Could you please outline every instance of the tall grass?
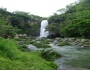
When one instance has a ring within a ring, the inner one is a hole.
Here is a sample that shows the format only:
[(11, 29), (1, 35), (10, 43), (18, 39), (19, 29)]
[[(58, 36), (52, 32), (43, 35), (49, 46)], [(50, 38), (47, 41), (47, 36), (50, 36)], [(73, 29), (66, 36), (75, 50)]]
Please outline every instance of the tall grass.
[(0, 55), (6, 58), (6, 57), (11, 59), (12, 60), (18, 58), (19, 54), (17, 54), (21, 52), (17, 49), (18, 47), (17, 43), (13, 40), (0, 38)]
[(55, 63), (46, 61), (46, 60), (41, 57), (41, 52), (40, 51), (34, 52), (23, 52), (18, 49), (19, 46), (18, 45), (16, 41), (15, 40), (7, 39), (0, 38), (0, 70), (56, 70), (56, 66), (57, 67)]

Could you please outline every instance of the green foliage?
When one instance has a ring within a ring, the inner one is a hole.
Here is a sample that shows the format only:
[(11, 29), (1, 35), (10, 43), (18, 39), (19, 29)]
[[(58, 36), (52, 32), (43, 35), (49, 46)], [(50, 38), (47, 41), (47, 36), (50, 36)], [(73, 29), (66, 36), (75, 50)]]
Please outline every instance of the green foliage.
[[(79, 14), (80, 15), (80, 20), (79, 17), (77, 19), (73, 19), (70, 24), (70, 20), (69, 23), (67, 24), (67, 26), (63, 26), (63, 28), (61, 29), (61, 34), (63, 34), (64, 36), (67, 36), (67, 37), (85, 37), (85, 38), (89, 38), (90, 35), (89, 34), (90, 34), (89, 30), (90, 31), (90, 20), (88, 19), (90, 17), (87, 15), (86, 16), (83, 15), (83, 16)], [(85, 14), (84, 12), (83, 14)], [(82, 20), (81, 18), (83, 18)], [(89, 13), (88, 14), (89, 14)], [(82, 17), (81, 16), (82, 16)], [(87, 16), (88, 16), (88, 17)], [(87, 18), (87, 19), (86, 18)]]
[[(52, 24), (48, 26), (50, 31), (52, 32), (52, 31), (56, 34), (60, 34), (59, 28), (61, 28), (56, 24)], [(57, 27), (57, 28), (56, 29), (56, 27)]]
[(64, 13), (58, 15), (54, 15), (50, 17), (49, 18), (49, 23), (50, 21), (49, 28), (50, 31), (52, 35), (53, 32), (53, 34), (58, 36), (59, 34), (59, 36), (72, 37), (81, 37), (90, 38), (90, 8), (89, 4), (90, 6), (90, 1), (88, 0), (82, 0), (84, 1), (81, 0), (80, 3), (71, 4), (67, 6), (65, 11), (64, 12)]
[(39, 40), (37, 40), (35, 41), (33, 45), (34, 45), (39, 48), (50, 48), (52, 46), (49, 45), (51, 41), (52, 40), (43, 39), (43, 38)]
[(42, 38), (38, 41), (41, 41), (41, 43), (46, 44), (50, 44), (51, 41), (52, 43), (52, 40), (50, 39), (46, 39)]
[(4, 19), (8, 18), (6, 17), (9, 16), (11, 13), (6, 10), (8, 9), (4, 8), (0, 8), (0, 17), (4, 18)]
[(0, 36), (4, 37), (5, 39), (5, 36), (10, 37), (14, 37), (14, 35), (20, 30), (16, 28), (11, 26), (12, 25), (0, 25)]
[(5, 26), (9, 25), (7, 26), (12, 26), (14, 28), (20, 29), (18, 30), (20, 31), (15, 33), (24, 34), (36, 36), (39, 35), (40, 30), (39, 32), (40, 28), (40, 24), (42, 17), (36, 16), (38, 15), (33, 15), (27, 12), (20, 11), (16, 11), (12, 13), (9, 12), (5, 9), (7, 8), (0, 8), (0, 26), (3, 27), (3, 24)]
[(79, 27), (79, 29), (78, 29), (80, 33), (81, 36), (89, 38), (90, 34), (90, 20), (83, 20), (85, 21), (80, 21), (82, 22), (78, 23)]
[(60, 42), (59, 41), (58, 46), (63, 46), (68, 45), (66, 46), (72, 45), (70, 43), (66, 42)]
[(45, 60), (41, 57), (41, 52), (23, 52), (18, 49), (19, 45), (18, 47), (17, 41), (16, 43), (15, 40), (7, 39), (0, 38), (0, 70), (56, 70), (56, 66), (57, 67), (55, 63), (51, 62), (49, 62)]
[(12, 60), (19, 58), (18, 56), (19, 55), (17, 54), (21, 52), (17, 49), (17, 45), (15, 41), (13, 40), (6, 39), (8, 40), (6, 40), (2, 38), (0, 38), (0, 55), (6, 57), (10, 58)]
[[(23, 46), (24, 48), (26, 44), (27, 45), (31, 44), (37, 47), (38, 48), (49, 48), (52, 47), (48, 44), (51, 44), (49, 43), (53, 41), (49, 39), (45, 39), (41, 38), (43, 39), (38, 39), (38, 40), (32, 37), (28, 37), (30, 38), (19, 39), (21, 38), (18, 39), (14, 39), (19, 42), (19, 44), (23, 47), (20, 47), (20, 49), (24, 50)], [(25, 48), (25, 50), (26, 50), (26, 49)]]
[(0, 16), (0, 25), (6, 24), (6, 21), (2, 18)]
[(24, 16), (29, 17), (29, 14), (31, 14), (26, 12), (20, 11), (14, 11), (13, 13), (15, 14)]
[(47, 42), (47, 44), (43, 42), (42, 41), (38, 43), (38, 41), (32, 41), (29, 43), (37, 47), (38, 48), (50, 48), (51, 47)]
[(25, 33), (29, 35), (35, 35), (33, 36), (37, 35), (35, 36), (39, 35), (40, 26), (40, 22), (42, 18), (38, 16), (30, 14), (31, 13), (20, 11), (17, 11), (13, 12), (14, 14), (10, 19), (11, 24), (15, 27), (17, 27), (22, 30), (18, 33), (26, 34)]
[(27, 46), (25, 45), (21, 45), (21, 47), (20, 45), (18, 49), (24, 52), (25, 51), (27, 51)]
[(62, 56), (58, 53), (51, 49), (47, 50), (49, 49), (44, 49), (41, 54), (43, 58), (44, 58), (49, 61), (56, 60), (54, 59), (58, 58)]
[(48, 48), (52, 47), (48, 44), (52, 41), (50, 40), (44, 39), (40, 39), (36, 40), (35, 38), (31, 37), (30, 38), (18, 39), (15, 40), (17, 41), (19, 41), (23, 42), (19, 45), (23, 45), (21, 44), (26, 45), (24, 44), (28, 45), (26, 44), (31, 44), (37, 47), (38, 48)]

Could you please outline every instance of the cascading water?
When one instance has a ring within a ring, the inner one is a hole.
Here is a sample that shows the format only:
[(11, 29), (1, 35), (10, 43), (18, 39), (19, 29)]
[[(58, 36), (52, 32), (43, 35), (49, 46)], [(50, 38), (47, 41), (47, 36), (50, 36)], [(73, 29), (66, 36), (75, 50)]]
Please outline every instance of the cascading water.
[(45, 31), (47, 30), (45, 29), (48, 25), (48, 21), (47, 20), (43, 20), (41, 23), (40, 33), (40, 37), (47, 37), (49, 35), (49, 31)]

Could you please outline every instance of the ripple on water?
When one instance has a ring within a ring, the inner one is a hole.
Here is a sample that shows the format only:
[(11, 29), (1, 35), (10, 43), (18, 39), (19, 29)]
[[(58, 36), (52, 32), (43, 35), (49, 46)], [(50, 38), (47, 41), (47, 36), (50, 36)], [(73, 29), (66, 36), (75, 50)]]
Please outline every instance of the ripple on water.
[(75, 70), (75, 68), (79, 68), (77, 67), (84, 68), (89, 68), (90, 70), (90, 48), (83, 48), (79, 46), (60, 46), (62, 47), (52, 44), (50, 44), (54, 50), (60, 52), (62, 55), (62, 57), (58, 59), (55, 60), (55, 61), (58, 65), (59, 66), (58, 70), (61, 70), (59, 69), (64, 70), (64, 68), (69, 68), (76, 67), (72, 69)]

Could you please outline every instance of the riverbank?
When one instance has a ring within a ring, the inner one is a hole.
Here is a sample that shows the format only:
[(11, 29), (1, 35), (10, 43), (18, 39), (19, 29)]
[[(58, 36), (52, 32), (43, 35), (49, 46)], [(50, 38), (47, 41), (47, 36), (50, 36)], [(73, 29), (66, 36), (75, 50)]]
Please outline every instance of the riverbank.
[(75, 38), (56, 38), (54, 39), (58, 42), (56, 43), (61, 42), (65, 42), (69, 44), (70, 45), (74, 46), (75, 45), (85, 47), (90, 47), (90, 39), (85, 39), (81, 38), (83, 39)]
[[(85, 70), (89, 70), (90, 68), (89, 69), (90, 65), (89, 67), (90, 63), (89, 65), (90, 61), (89, 52), (90, 54), (89, 49), (90, 49), (89, 46), (87, 47), (84, 46), (87, 45), (89, 45), (90, 41), (90, 39), (84, 39), (70, 38), (60, 38), (50, 39), (44, 38), (40, 39), (36, 38), (31, 39), (30, 38), (26, 39), (22, 39), (21, 41), (18, 42), (24, 42), (20, 44), (26, 44), (24, 43), (29, 44), (30, 44), (30, 43), (34, 45), (36, 43), (39, 43), (37, 44), (36, 45), (40, 44), (39, 45), (40, 47), (38, 48), (42, 48), (44, 46), (41, 44), (48, 44), (46, 45), (50, 44), (54, 44), (50, 46), (52, 47), (52, 48), (57, 51), (63, 56), (55, 61), (58, 66), (59, 66), (61, 67), (57, 70), (61, 70), (59, 69), (63, 70), (70, 70), (68, 69), (72, 70), (72, 66), (74, 70), (75, 69), (78, 67), (82, 67), (77, 69), (77, 70), (80, 69), (84, 70), (82, 69), (85, 68)], [(58, 42), (59, 44), (61, 42), (70, 43), (68, 45), (66, 44), (62, 46), (58, 46)], [(66, 65), (63, 69), (62, 69), (63, 65)], [(69, 66), (71, 66), (71, 68), (66, 66), (71, 65)]]
[(27, 52), (23, 50), (21, 52), (20, 48), (21, 49), (20, 47), (14, 39), (8, 39), (10, 38), (6, 39), (0, 37), (0, 70), (56, 70), (57, 66), (54, 62), (50, 61), (46, 61), (45, 59), (41, 57), (41, 52), (39, 51)]

